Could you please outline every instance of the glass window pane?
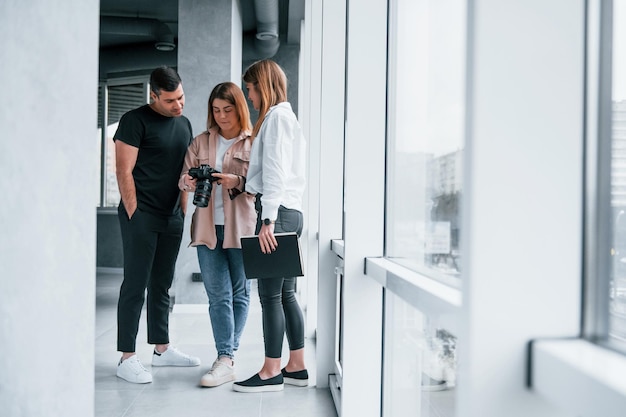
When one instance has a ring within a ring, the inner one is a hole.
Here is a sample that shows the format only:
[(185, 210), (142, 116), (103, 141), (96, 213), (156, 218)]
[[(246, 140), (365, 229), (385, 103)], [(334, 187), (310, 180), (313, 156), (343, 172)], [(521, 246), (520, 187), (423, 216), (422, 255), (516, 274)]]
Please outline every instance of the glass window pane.
[(612, 136), (611, 203), (614, 215), (613, 232), (613, 277), (611, 285), (609, 324), (609, 337), (613, 343), (620, 345), (626, 350), (626, 0), (613, 0), (613, 43), (612, 60), (613, 64), (612, 73)]
[(390, 0), (390, 37), (388, 116), (388, 146), (386, 256), (414, 270), (426, 271), (430, 275), (456, 282), (459, 274), (459, 224), (462, 187), (462, 166), (464, 135), (464, 121), (466, 37), (466, 0)]
[(388, 290), (385, 296), (385, 327), (383, 382), (383, 417), (407, 416), (424, 417), (451, 417), (455, 415), (457, 368), (456, 337), (446, 330), (440, 327), (436, 317), (428, 317)]
[[(102, 154), (103, 132), (103, 120), (104, 116), (103, 101), (103, 97), (105, 85), (100, 83), (98, 86), (98, 109), (97, 132), (97, 138), (95, 142), (97, 149), (96, 153), (98, 158), (97, 160), (100, 165), (102, 158)], [(100, 207), (102, 203), (101, 198), (101, 191), (100, 186), (96, 195), (95, 207)]]
[(113, 139), (120, 119), (124, 113), (147, 103), (147, 97), (145, 87), (145, 83), (135, 83), (132, 84), (108, 86), (106, 142), (105, 175), (105, 179), (104, 183), (105, 189), (105, 207), (113, 207), (119, 205), (120, 197), (116, 176), (115, 149)]

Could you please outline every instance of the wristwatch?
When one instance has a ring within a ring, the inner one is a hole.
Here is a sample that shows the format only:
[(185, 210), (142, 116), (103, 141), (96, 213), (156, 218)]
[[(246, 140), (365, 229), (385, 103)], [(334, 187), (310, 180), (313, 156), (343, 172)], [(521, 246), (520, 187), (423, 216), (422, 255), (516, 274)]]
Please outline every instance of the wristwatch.
[(268, 218), (267, 218), (263, 220), (263, 223), (266, 225), (274, 224), (275, 222), (275, 220), (271, 220)]

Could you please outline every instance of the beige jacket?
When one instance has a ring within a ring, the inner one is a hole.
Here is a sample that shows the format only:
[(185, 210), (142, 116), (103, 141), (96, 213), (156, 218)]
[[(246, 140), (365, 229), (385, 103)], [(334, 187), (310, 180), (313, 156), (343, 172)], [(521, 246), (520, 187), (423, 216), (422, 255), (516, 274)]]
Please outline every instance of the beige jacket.
[[(222, 186), (222, 196), (217, 196), (212, 192), (208, 207), (196, 207), (192, 217), (191, 234), (191, 242), (189, 246), (205, 245), (211, 249), (215, 249), (217, 242), (214, 221), (214, 199), (218, 197), (223, 199), (224, 215), (224, 237), (223, 248), (241, 248), (239, 237), (247, 235), (254, 235), (257, 217), (254, 205), (254, 195), (242, 192), (244, 184), (240, 184), (238, 190), (227, 190)], [(195, 137), (186, 154), (181, 177), (188, 172), (190, 167), (198, 167), (202, 164), (208, 164), (214, 167), (216, 161), (217, 139), (217, 128), (212, 128), (209, 132), (205, 132)], [(245, 177), (249, 168), (250, 151), (252, 143), (248, 132), (242, 132), (225, 154), (222, 165), (222, 172), (234, 174)]]

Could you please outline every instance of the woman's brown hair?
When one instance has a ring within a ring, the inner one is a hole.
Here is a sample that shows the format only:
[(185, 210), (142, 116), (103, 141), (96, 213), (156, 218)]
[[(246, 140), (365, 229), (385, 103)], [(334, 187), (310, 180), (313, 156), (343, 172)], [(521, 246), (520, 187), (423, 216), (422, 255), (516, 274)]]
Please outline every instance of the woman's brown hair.
[(259, 116), (257, 121), (254, 126), (252, 136), (255, 137), (258, 133), (269, 108), (279, 103), (287, 101), (287, 78), (281, 67), (276, 62), (266, 59), (254, 63), (246, 70), (242, 78), (245, 83), (253, 84), (260, 96), (261, 102), (259, 108)]
[(242, 130), (250, 132), (252, 129), (252, 125), (250, 119), (250, 114), (244, 93), (239, 86), (231, 82), (223, 82), (214, 87), (209, 97), (208, 104), (207, 130), (218, 125), (213, 114), (213, 103), (215, 99), (221, 99), (226, 101), (234, 106), (238, 116), (240, 125)]

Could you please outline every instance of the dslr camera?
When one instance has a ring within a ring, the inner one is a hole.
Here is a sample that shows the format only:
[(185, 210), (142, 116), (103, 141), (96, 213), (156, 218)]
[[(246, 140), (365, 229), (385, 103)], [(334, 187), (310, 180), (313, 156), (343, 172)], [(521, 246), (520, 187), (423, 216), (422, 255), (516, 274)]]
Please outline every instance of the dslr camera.
[(193, 178), (197, 179), (195, 194), (194, 192), (193, 204), (199, 207), (207, 207), (210, 199), (212, 188), (212, 183), (218, 180), (218, 178), (211, 175), (219, 172), (207, 164), (203, 164), (198, 167), (193, 167), (189, 169), (189, 175)]

